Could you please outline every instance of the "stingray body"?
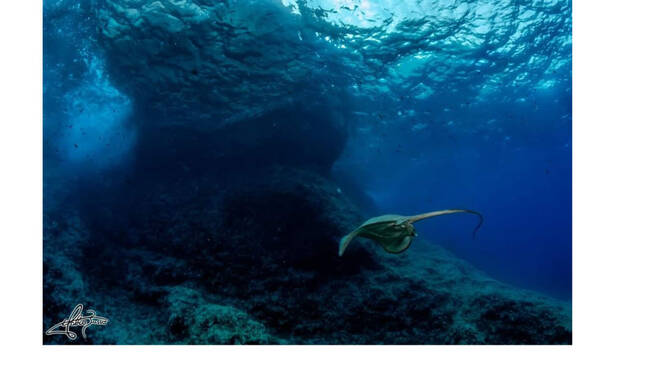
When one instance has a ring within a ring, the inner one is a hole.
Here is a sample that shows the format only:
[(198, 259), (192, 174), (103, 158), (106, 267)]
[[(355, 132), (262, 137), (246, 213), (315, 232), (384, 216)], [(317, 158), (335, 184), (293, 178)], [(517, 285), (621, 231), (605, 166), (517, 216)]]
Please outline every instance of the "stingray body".
[(435, 211), (412, 216), (394, 215), (384, 215), (371, 218), (366, 221), (356, 229), (342, 238), (339, 245), (339, 257), (343, 254), (351, 241), (356, 237), (362, 237), (377, 241), (388, 253), (400, 253), (408, 249), (414, 237), (417, 236), (413, 223), (427, 218), (456, 213), (470, 213), (479, 216), (479, 223), (475, 228), (473, 232), (473, 237), (484, 221), (481, 214), (475, 211), (460, 209), (448, 209), (450, 210)]

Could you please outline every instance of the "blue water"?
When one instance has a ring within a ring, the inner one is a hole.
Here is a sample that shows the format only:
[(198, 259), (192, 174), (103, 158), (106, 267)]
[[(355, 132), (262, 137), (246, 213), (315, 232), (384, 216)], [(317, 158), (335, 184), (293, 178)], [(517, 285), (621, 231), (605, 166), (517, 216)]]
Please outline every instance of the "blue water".
[[(338, 116), (347, 141), (337, 143), (339, 155), (328, 171), (341, 182), (351, 182), (376, 206), (370, 212), (410, 214), (449, 208), (467, 208), (481, 212), (486, 220), (474, 240), (470, 236), (476, 219), (467, 215), (455, 215), (420, 222), (419, 235), (463, 258), (496, 279), (564, 299), (571, 299), (572, 270), (571, 165), (572, 84), (571, 65), (571, 1), (293, 1), (163, 1), (163, 8), (144, 8), (142, 21), (133, 24), (131, 7), (148, 6), (151, 0), (137, 5), (123, 0), (88, 1), (45, 0), (44, 5), (44, 155), (47, 192), (50, 175), (109, 183), (118, 179), (135, 164), (148, 129), (187, 127), (205, 134), (295, 104), (310, 106), (320, 103), (319, 116)], [(63, 199), (46, 192), (46, 208)], [(184, 21), (174, 22), (163, 16), (169, 12)], [(296, 139), (319, 139), (311, 134)]]
[[(384, 143), (369, 150), (368, 143), (373, 137), (366, 136), (355, 142), (337, 164), (336, 169), (359, 175), (359, 182), (385, 212), (412, 214), (440, 208), (475, 208), (485, 216), (485, 222), (474, 242), (470, 238), (475, 219), (470, 216), (445, 218), (422, 222), (418, 226), (421, 235), (446, 247), (498, 279), (567, 299), (571, 299), (571, 229), (571, 111), (570, 88), (531, 92), (528, 98), (531, 102), (479, 105), (438, 114), (441, 118), (403, 119), (398, 132), (382, 138)], [(409, 125), (431, 120), (429, 126), (415, 132)], [(446, 124), (451, 121), (461, 126), (455, 128)], [(474, 133), (475, 125), (482, 132)]]

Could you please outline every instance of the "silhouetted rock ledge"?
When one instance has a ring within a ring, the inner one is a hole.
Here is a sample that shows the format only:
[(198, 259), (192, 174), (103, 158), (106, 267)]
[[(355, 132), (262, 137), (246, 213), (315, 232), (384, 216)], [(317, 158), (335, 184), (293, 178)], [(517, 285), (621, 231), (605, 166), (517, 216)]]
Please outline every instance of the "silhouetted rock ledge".
[(167, 114), (169, 124), (194, 126), (204, 131), (223, 125), (255, 117), (286, 105), (292, 100), (316, 100), (321, 93), (337, 91), (350, 80), (344, 68), (331, 69), (332, 78), (328, 78), (328, 60), (348, 62), (340, 52), (313, 41), (313, 37), (302, 39), (300, 33), (305, 21), (276, 2), (264, 2), (256, 6), (249, 2), (228, 2), (203, 0), (175, 1), (104, 0), (98, 3), (94, 13), (99, 25), (98, 34), (99, 42), (105, 51), (107, 68), (112, 81), (141, 105)]
[(109, 325), (87, 328), (87, 338), (71, 342), (64, 336), (43, 336), (46, 344), (78, 343), (83, 344), (532, 344), (571, 344), (571, 305), (531, 292), (517, 289), (491, 279), (441, 248), (418, 239), (406, 253), (391, 256), (372, 243), (359, 240), (340, 258), (337, 254), (337, 239), (365, 219), (358, 208), (331, 179), (314, 171), (275, 167), (218, 189), (218, 182), (200, 177), (162, 186), (132, 187), (133, 194), (120, 200), (107, 193), (88, 205), (102, 215), (94, 217), (85, 212), (46, 209), (44, 235), (44, 329), (66, 317), (78, 302), (110, 319)]

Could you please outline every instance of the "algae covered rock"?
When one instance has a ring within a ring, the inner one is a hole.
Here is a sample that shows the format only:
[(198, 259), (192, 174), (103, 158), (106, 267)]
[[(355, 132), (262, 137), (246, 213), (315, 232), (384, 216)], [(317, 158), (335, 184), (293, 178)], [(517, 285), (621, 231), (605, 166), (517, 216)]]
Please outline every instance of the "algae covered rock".
[[(341, 258), (336, 252), (340, 236), (365, 220), (361, 210), (331, 177), (307, 169), (274, 166), (243, 178), (233, 177), (233, 185), (219, 185), (213, 177), (196, 176), (177, 183), (164, 183), (124, 199), (131, 212), (125, 223), (117, 222), (118, 207), (95, 205), (96, 211), (107, 211), (115, 222), (106, 226), (74, 227), (59, 240), (74, 236), (88, 242), (84, 257), (72, 256), (66, 265), (50, 258), (45, 278), (44, 300), (57, 300), (61, 310), (44, 310), (45, 320), (54, 321), (78, 302), (90, 303), (111, 320), (109, 325), (94, 331), (94, 338), (82, 343), (294, 344), (571, 344), (571, 305), (497, 282), (437, 245), (417, 239), (416, 246), (399, 255), (385, 253), (369, 241), (357, 240)], [(66, 281), (78, 279), (91, 287), (61, 289)], [(50, 268), (60, 264), (65, 275), (59, 277)], [(46, 237), (51, 246), (59, 244), (57, 238)]]
[(71, 313), (71, 309), (78, 303), (88, 302), (88, 290), (80, 264), (83, 250), (89, 238), (88, 230), (75, 214), (68, 213), (64, 216), (58, 216), (47, 210), (44, 220), (44, 246), (43, 269), (43, 291), (44, 303), (43, 307), (44, 319), (44, 331)]
[(167, 299), (170, 315), (167, 326), (172, 341), (177, 343), (192, 344), (270, 344), (277, 343), (277, 340), (268, 334), (264, 325), (253, 319), (245, 312), (230, 306), (216, 304), (208, 301), (197, 291), (184, 287), (177, 287), (172, 289)]

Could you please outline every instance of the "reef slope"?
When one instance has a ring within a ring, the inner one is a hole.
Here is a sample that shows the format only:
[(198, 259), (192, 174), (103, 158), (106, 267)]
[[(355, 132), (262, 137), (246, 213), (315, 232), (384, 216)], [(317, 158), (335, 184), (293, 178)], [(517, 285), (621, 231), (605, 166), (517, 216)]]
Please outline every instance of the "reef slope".
[[(139, 344), (173, 343), (180, 344), (571, 344), (571, 312), (569, 304), (496, 282), (437, 245), (417, 239), (409, 251), (399, 255), (386, 254), (377, 246), (359, 239), (341, 258), (337, 254), (337, 238), (367, 217), (328, 175), (314, 171), (276, 166), (260, 170), (229, 184), (199, 175), (173, 183), (131, 186), (132, 196), (124, 196), (130, 190), (124, 186), (84, 200), (88, 203), (77, 210), (64, 210), (54, 204), (45, 212), (44, 243), (44, 330), (67, 316), (78, 302), (111, 320), (107, 327), (92, 326), (87, 330), (88, 338), (71, 342), (64, 336), (44, 336), (44, 343)], [(49, 189), (57, 187), (57, 179), (51, 179)]]

